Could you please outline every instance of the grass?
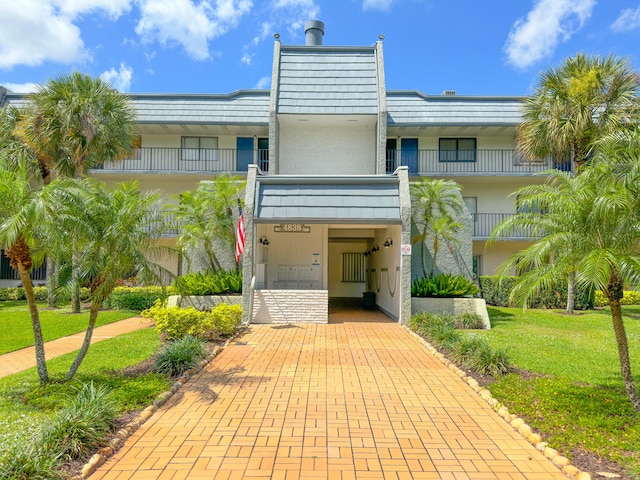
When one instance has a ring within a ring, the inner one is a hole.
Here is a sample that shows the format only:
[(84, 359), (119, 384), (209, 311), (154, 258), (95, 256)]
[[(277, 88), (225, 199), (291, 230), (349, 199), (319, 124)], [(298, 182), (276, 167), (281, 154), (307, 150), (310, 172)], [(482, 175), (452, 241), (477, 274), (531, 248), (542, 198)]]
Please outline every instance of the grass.
[(50, 360), (48, 366), (52, 382), (45, 386), (40, 386), (35, 368), (4, 378), (0, 380), (0, 450), (32, 435), (44, 423), (49, 421), (68, 396), (75, 394), (79, 382), (87, 383), (92, 382), (97, 386), (103, 386), (110, 391), (118, 413), (123, 414), (129, 411), (143, 408), (151, 404), (158, 394), (168, 389), (170, 382), (168, 376), (152, 373), (145, 373), (137, 376), (125, 374), (122, 370), (137, 364), (149, 358), (156, 352), (160, 345), (159, 335), (155, 329), (143, 329), (100, 342), (91, 346), (74, 382), (68, 383), (60, 383), (75, 356), (75, 352)]
[[(30, 315), (25, 301), (7, 301), (0, 303), (0, 354), (6, 353), (34, 345)], [(70, 335), (85, 331), (88, 324), (89, 314), (88, 310), (84, 310), (79, 314), (72, 314), (69, 307), (53, 310), (46, 310), (46, 304), (39, 304), (39, 313), (45, 342)], [(126, 310), (106, 310), (99, 313), (96, 326), (101, 326), (137, 315), (138, 312)]]
[[(489, 386), (490, 391), (514, 413), (522, 417), (543, 435), (544, 440), (570, 458), (576, 455), (579, 449), (617, 463), (625, 468), (628, 474), (640, 480), (640, 414), (634, 411), (623, 388), (617, 350), (609, 310), (590, 311), (571, 316), (547, 310), (527, 310), (503, 308), (489, 308), (492, 330), (479, 333), (495, 347), (506, 346), (511, 362), (518, 368), (538, 375), (508, 374)], [(640, 306), (630, 306), (623, 309), (636, 388), (640, 388)]]

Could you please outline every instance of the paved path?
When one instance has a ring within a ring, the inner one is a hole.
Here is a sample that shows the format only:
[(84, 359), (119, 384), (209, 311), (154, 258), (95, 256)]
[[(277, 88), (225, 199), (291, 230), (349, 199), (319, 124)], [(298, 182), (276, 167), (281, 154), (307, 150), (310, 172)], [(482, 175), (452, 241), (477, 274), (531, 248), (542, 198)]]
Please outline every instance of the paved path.
[[(0, 378), (14, 374), (32, 367), (36, 366), (35, 351), (35, 347), (30, 347), (5, 354), (0, 356)], [(92, 344), (119, 335), (151, 326), (152, 322), (141, 317), (133, 317), (96, 328), (92, 336)], [(45, 343), (45, 354), (47, 361), (51, 359), (67, 353), (79, 350), (82, 344), (84, 337), (84, 331), (77, 334), (65, 337)]]
[(188, 383), (126, 442), (123, 448), (94, 473), (89, 480), (193, 480), (270, 478), (284, 480), (309, 479), (335, 479), (558, 480), (567, 478), (483, 402), (463, 381), (431, 355), (414, 336), (391, 321), (350, 322), (334, 317), (329, 325), (253, 325)]

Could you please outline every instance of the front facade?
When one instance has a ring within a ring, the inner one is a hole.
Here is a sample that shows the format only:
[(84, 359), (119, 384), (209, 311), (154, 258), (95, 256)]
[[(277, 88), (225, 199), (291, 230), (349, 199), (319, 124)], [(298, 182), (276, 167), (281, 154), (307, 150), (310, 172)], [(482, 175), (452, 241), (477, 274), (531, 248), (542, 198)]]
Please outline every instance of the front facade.
[[(132, 95), (132, 103), (137, 112), (140, 147), (133, 158), (104, 166), (91, 174), (110, 184), (136, 177), (142, 189), (161, 189), (166, 203), (175, 203), (177, 194), (225, 172), (247, 178), (244, 215), (247, 233), (243, 264), (245, 321), (298, 321), (327, 322), (329, 298), (374, 296), (375, 306), (402, 323), (410, 318), (410, 280), (422, 275), (421, 246), (415, 242), (416, 212), (412, 212), (409, 185), (425, 177), (453, 179), (461, 186), (466, 209), (461, 246), (453, 253), (439, 254), (437, 269), (471, 276), (490, 274), (514, 252), (528, 245), (527, 238), (511, 238), (486, 248), (485, 243), (494, 225), (515, 211), (511, 193), (519, 186), (541, 180), (533, 175), (550, 167), (549, 163), (524, 161), (514, 151), (516, 129), (521, 117), (521, 99), (510, 97), (461, 97), (450, 91), (432, 97), (416, 91), (386, 91), (382, 40), (369, 47), (322, 46), (324, 25), (317, 21), (308, 22), (306, 46), (286, 46), (275, 40), (271, 90), (240, 91), (227, 95)], [(178, 275), (183, 267), (178, 258), (168, 258), (165, 265)], [(20, 105), (22, 96), (5, 92), (3, 102)], [(10, 283), (11, 270), (2, 269), (0, 283)], [(177, 231), (165, 239), (175, 245)], [(233, 266), (231, 254), (227, 267)]]

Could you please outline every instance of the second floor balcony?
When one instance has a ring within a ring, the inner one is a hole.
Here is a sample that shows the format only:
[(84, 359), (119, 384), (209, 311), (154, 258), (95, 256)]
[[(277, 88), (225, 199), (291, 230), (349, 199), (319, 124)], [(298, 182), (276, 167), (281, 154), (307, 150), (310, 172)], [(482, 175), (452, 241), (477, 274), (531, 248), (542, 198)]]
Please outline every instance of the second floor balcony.
[(387, 173), (392, 173), (399, 166), (407, 166), (410, 175), (443, 176), (521, 176), (530, 175), (554, 168), (568, 170), (572, 167), (569, 162), (560, 164), (549, 159), (531, 160), (525, 159), (514, 150), (503, 149), (481, 150), (387, 150), (386, 159), (386, 167)]
[(269, 171), (269, 149), (249, 149), (245, 150), (233, 149), (211, 149), (148, 147), (143, 147), (136, 150), (130, 158), (115, 162), (106, 162), (97, 170), (110, 171), (119, 171), (149, 173), (183, 173), (194, 172), (213, 173), (236, 172), (246, 172), (249, 164), (257, 164), (264, 173)]
[[(473, 240), (484, 240), (488, 239), (496, 225), (500, 224), (504, 220), (513, 216), (515, 214), (509, 213), (472, 213), (473, 225)], [(524, 229), (513, 233), (507, 237), (503, 237), (504, 240), (532, 240), (529, 232)]]

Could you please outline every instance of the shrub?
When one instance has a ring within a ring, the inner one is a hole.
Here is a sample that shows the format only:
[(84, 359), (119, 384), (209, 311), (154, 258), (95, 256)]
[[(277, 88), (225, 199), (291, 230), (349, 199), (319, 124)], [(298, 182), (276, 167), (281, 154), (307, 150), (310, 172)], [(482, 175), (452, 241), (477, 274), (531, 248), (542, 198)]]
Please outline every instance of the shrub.
[(448, 352), (453, 361), (484, 375), (496, 375), (506, 373), (509, 368), (509, 362), (506, 350), (493, 350), (486, 340), (476, 335), (463, 335), (454, 329), (457, 319), (447, 314), (437, 314), (423, 312), (412, 317), (408, 326), (414, 331), (424, 336), (439, 349), (443, 349)]
[(105, 307), (117, 309), (140, 311), (151, 308), (157, 300), (165, 298), (167, 294), (171, 293), (174, 290), (156, 286), (148, 286), (144, 287), (116, 287), (108, 298), (105, 303)]
[(478, 314), (474, 312), (467, 312), (456, 315), (454, 318), (455, 327), (459, 329), (484, 329), (484, 323), (482, 317)]
[(171, 376), (178, 376), (191, 368), (195, 367), (197, 363), (207, 355), (204, 344), (202, 340), (191, 335), (187, 335), (166, 345), (161, 351), (155, 361), (154, 370), (159, 373), (165, 373)]
[(468, 296), (473, 295), (479, 292), (478, 288), (472, 281), (461, 275), (454, 275), (441, 273), (437, 275), (413, 279), (411, 290), (411, 295), (415, 297), (443, 297), (447, 298)]
[(117, 416), (117, 407), (105, 385), (96, 387), (91, 381), (77, 389), (77, 395), (68, 400), (68, 405), (57, 412), (50, 423), (46, 425), (43, 431), (42, 440), (43, 449), (62, 458), (71, 460), (84, 458), (104, 443), (115, 424)]
[(242, 293), (242, 274), (235, 271), (227, 271), (223, 270), (218, 272), (194, 272), (178, 277), (174, 283), (174, 287), (183, 295), (214, 295), (228, 293)]
[(153, 307), (142, 312), (142, 316), (153, 319), (159, 331), (165, 334), (168, 339), (179, 339), (189, 334), (205, 340), (212, 340), (227, 335), (232, 335), (240, 323), (242, 315), (242, 307), (238, 305), (219, 304), (211, 312), (199, 311), (192, 307), (167, 307), (165, 302), (157, 301)]
[(25, 439), (23, 442), (15, 443), (5, 447), (0, 453), (0, 478), (4, 480), (57, 480), (63, 478), (63, 473), (59, 469), (61, 465), (61, 461), (58, 456), (49, 454), (43, 450), (42, 445), (32, 439)]
[[(517, 277), (483, 276), (480, 279), (481, 294), (488, 305), (500, 306), (505, 307), (519, 305), (512, 305), (509, 301), (509, 296), (514, 286), (518, 279)], [(529, 307), (534, 308), (565, 308), (567, 300), (567, 289), (566, 284), (562, 284), (553, 289), (546, 290), (538, 293), (532, 300)], [(594, 294), (592, 290), (578, 287), (575, 290), (575, 308), (579, 310), (594, 308)]]
[(454, 361), (474, 370), (476, 372), (485, 375), (500, 375), (506, 373), (509, 368), (509, 361), (505, 350), (493, 350), (485, 339), (474, 335), (460, 337), (459, 341), (452, 345), (449, 353)]
[[(621, 305), (640, 305), (640, 291), (632, 290), (625, 290), (623, 293), (623, 297), (621, 300)], [(604, 307), (609, 305), (608, 299), (604, 295), (602, 291), (596, 291), (595, 294), (594, 305), (598, 307)]]

